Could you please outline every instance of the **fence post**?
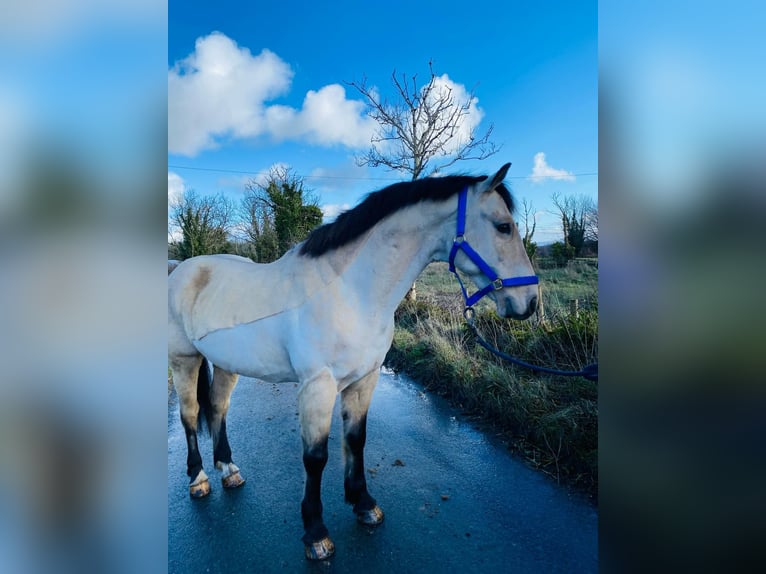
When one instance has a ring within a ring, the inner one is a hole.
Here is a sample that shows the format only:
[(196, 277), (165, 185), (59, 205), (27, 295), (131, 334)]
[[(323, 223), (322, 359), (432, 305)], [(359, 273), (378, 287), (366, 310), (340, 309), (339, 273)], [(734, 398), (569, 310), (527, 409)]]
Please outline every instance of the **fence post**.
[(569, 302), (570, 315), (575, 317), (576, 319), (578, 316), (579, 307), (579, 303), (578, 299), (570, 299)]
[(538, 303), (536, 311), (536, 319), (538, 325), (543, 325), (545, 322), (545, 314), (543, 302), (543, 298), (542, 285), (538, 283)]
[(407, 293), (406, 292), (405, 298), (407, 301), (411, 301), (413, 302), (417, 300), (417, 296), (416, 283), (413, 282), (413, 283)]

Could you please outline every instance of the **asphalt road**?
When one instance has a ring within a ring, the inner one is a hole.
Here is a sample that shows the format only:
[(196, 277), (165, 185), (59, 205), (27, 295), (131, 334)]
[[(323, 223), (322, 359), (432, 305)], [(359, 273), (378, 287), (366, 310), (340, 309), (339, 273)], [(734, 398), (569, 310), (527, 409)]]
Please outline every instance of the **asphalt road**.
[(303, 492), (303, 476), (295, 384), (272, 385), (243, 377), (232, 395), (227, 427), (234, 458), (247, 481), (240, 489), (223, 491), (218, 472), (212, 467), (212, 448), (208, 436), (200, 439), (200, 448), (213, 490), (207, 498), (195, 501), (189, 498), (185, 471), (186, 447), (174, 392), (168, 404), (168, 567), (169, 573), (308, 572), (348, 572), (368, 574), (400, 572), (569, 573), (598, 571), (597, 510), (588, 500), (557, 485), (512, 456), (506, 448), (467, 422), (442, 399), (426, 393), (406, 378), (384, 372), (376, 390), (369, 413), (366, 464), (369, 489), (385, 512), (385, 522), (375, 530), (360, 526), (344, 501), (340, 420), (337, 404), (330, 439), (330, 458), (323, 477), (324, 520), (336, 545), (336, 555), (324, 563), (309, 563), (303, 556), (300, 502)]

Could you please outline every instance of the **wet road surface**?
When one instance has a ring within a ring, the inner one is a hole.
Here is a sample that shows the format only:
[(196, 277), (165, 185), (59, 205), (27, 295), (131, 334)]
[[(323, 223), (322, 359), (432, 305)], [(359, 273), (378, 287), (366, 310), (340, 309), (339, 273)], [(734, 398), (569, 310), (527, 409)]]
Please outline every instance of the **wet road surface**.
[(300, 503), (303, 493), (303, 474), (295, 384), (274, 385), (242, 377), (233, 394), (227, 424), (233, 457), (248, 482), (238, 490), (224, 491), (212, 462), (212, 448), (209, 437), (200, 437), (200, 448), (213, 491), (206, 499), (190, 500), (185, 470), (186, 447), (174, 392), (168, 404), (168, 571), (172, 574), (205, 572), (234, 574), (240, 572), (349, 572), (368, 574), (401, 572), (566, 573), (597, 572), (597, 509), (581, 496), (558, 486), (514, 457), (502, 445), (475, 428), (441, 398), (426, 393), (404, 377), (383, 372), (370, 407), (365, 465), (369, 489), (385, 512), (385, 522), (375, 530), (358, 525), (350, 507), (344, 503), (340, 420), (337, 400), (329, 444), (329, 459), (322, 482), (325, 522), (336, 545), (336, 556), (323, 563), (309, 563), (303, 555)]

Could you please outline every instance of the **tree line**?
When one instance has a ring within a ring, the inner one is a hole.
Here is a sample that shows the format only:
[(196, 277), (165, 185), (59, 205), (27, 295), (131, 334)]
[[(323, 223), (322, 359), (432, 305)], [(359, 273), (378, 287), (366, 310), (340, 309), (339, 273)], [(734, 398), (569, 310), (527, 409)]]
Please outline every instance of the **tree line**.
[(274, 166), (263, 181), (252, 180), (246, 184), (243, 196), (238, 203), (222, 194), (211, 196), (200, 196), (190, 189), (170, 205), (169, 258), (181, 260), (200, 255), (230, 253), (247, 257), (257, 262), (264, 263), (276, 260), (296, 244), (305, 239), (311, 230), (321, 224), (323, 216), (316, 196), (304, 186), (304, 181), (288, 168)]
[[(247, 257), (257, 262), (266, 263), (276, 260), (296, 244), (305, 239), (313, 228), (321, 224), (323, 217), (318, 198), (312, 191), (305, 188), (303, 180), (288, 168), (274, 167), (262, 182), (253, 180), (246, 184), (243, 196), (238, 203), (223, 195), (201, 196), (189, 189), (171, 205), (171, 235), (174, 239), (169, 242), (169, 258), (182, 260), (193, 256), (220, 253), (231, 253)], [(563, 195), (557, 192), (552, 198), (561, 225), (562, 239), (544, 250), (561, 265), (576, 257), (598, 255), (598, 208), (594, 201), (586, 196)], [(533, 260), (541, 253), (533, 239), (537, 225), (537, 214), (532, 203), (523, 198), (520, 213), (519, 229), (523, 231), (522, 240), (528, 255)]]
[[(598, 206), (590, 197), (583, 195), (564, 195), (555, 192), (552, 197), (553, 203), (556, 209), (555, 213), (561, 224), (562, 240), (554, 243), (547, 250), (552, 258), (559, 264), (563, 264), (576, 257), (598, 256)], [(530, 259), (535, 259), (539, 252), (537, 243), (533, 239), (537, 223), (534, 205), (523, 198), (520, 214), (519, 229), (523, 229), (523, 243)]]

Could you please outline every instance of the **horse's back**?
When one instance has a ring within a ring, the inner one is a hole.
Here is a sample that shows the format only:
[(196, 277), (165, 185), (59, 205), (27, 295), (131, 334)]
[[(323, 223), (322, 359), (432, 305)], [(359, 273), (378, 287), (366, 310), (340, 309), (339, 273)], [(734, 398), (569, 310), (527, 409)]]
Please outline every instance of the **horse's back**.
[(221, 268), (233, 265), (240, 265), (257, 266), (252, 260), (239, 256), (226, 254), (208, 255), (193, 257), (180, 262), (170, 260), (168, 263), (169, 271), (168, 287), (171, 295), (195, 295), (207, 285), (211, 276)]

